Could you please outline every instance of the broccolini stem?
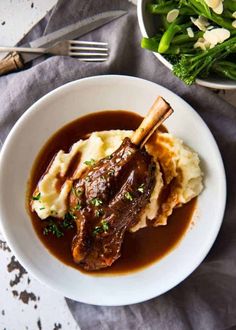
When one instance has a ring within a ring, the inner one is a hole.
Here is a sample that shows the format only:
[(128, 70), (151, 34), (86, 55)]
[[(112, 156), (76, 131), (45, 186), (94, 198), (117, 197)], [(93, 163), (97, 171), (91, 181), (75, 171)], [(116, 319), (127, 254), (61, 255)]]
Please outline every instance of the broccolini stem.
[(147, 11), (152, 14), (156, 15), (157, 14), (166, 14), (173, 9), (176, 8), (176, 7), (172, 1), (170, 3), (172, 4), (168, 5), (169, 2), (167, 0), (166, 4), (160, 4), (162, 5), (156, 4), (147, 4)]
[(236, 1), (232, 0), (225, 0), (224, 3), (224, 8), (228, 9), (233, 12), (236, 11)]
[(213, 64), (212, 69), (212, 71), (225, 78), (230, 78), (228, 79), (236, 80), (236, 64), (232, 62), (228, 61), (217, 61)]
[(167, 20), (166, 15), (161, 15), (161, 21), (164, 28), (167, 29), (168, 28), (170, 24)]
[(230, 30), (233, 30), (232, 21), (228, 19), (224, 18), (219, 15), (218, 15), (213, 12), (211, 12), (209, 8), (204, 1), (205, 0), (183, 0), (183, 3), (191, 8), (200, 15), (205, 17), (211, 20), (220, 26)]
[(211, 16), (208, 17), (208, 19), (210, 19), (214, 22), (222, 27), (223, 27), (229, 30), (233, 30), (234, 29), (232, 25), (232, 21), (226, 18), (220, 16), (214, 13), (212, 13)]
[[(213, 48), (205, 51), (197, 55), (182, 55), (178, 63), (174, 64), (173, 69), (174, 74), (177, 76), (187, 84), (190, 85), (194, 82), (197, 76), (206, 75), (209, 71), (215, 62), (227, 57), (231, 53), (236, 52), (236, 37), (232, 37), (234, 38), (229, 39), (222, 43), (217, 45)], [(225, 72), (226, 75), (226, 71)]]
[(170, 55), (180, 55), (182, 53), (187, 54), (191, 54), (195, 53), (195, 49), (193, 48), (193, 44), (186, 44), (184, 47), (180, 45), (178, 46), (179, 45), (174, 46), (170, 46), (166, 52), (165, 53), (165, 54)]
[(190, 38), (188, 34), (182, 34), (175, 36), (172, 40), (172, 44), (175, 45), (183, 44), (190, 41), (194, 41), (198, 40), (198, 38), (202, 37), (204, 32), (203, 31), (199, 31), (194, 34), (194, 37)]
[(190, 8), (185, 6), (183, 7), (178, 8), (178, 5), (176, 4), (177, 3), (172, 1), (168, 1), (164, 4), (147, 4), (147, 11), (150, 13), (155, 15), (160, 14), (169, 14), (167, 13), (174, 9), (178, 9), (180, 15), (185, 15), (187, 16), (194, 15), (194, 13), (193, 9)]
[(205, 52), (203, 52), (202, 56), (206, 53), (208, 54), (206, 55), (211, 55), (216, 56), (222, 52), (222, 51), (225, 52), (221, 55), (227, 56), (228, 54), (236, 52), (236, 37), (234, 37), (227, 40), (222, 43), (217, 45), (213, 48), (210, 49)]
[(222, 14), (222, 17), (230, 19), (232, 19), (232, 12), (229, 10), (224, 8), (224, 10)]

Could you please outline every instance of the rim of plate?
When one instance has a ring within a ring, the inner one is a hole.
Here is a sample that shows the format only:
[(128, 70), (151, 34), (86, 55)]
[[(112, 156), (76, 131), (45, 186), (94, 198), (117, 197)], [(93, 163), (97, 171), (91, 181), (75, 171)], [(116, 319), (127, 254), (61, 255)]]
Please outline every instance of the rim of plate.
[[(211, 237), (201, 253), (201, 257), (189, 266), (184, 275), (182, 274), (178, 277), (177, 277), (164, 288), (156, 290), (153, 288), (152, 294), (146, 293), (144, 289), (141, 294), (136, 297), (126, 297), (117, 301), (116, 297), (109, 298), (104, 304), (104, 299), (101, 304), (99, 297), (91, 299), (90, 298), (80, 299), (79, 295), (67, 294), (65, 289), (59, 284), (53, 281), (36, 267), (28, 262), (28, 258), (20, 254), (15, 246), (14, 239), (8, 232), (8, 231), (4, 226), (2, 219), (4, 216), (4, 209), (1, 192), (4, 188), (2, 184), (4, 173), (0, 170), (0, 228), (11, 250), (16, 257), (26, 270), (30, 272), (34, 277), (52, 289), (58, 292), (64, 296), (74, 300), (89, 304), (105, 306), (119, 306), (133, 304), (143, 302), (158, 296), (168, 291), (177, 285), (189, 276), (200, 264), (205, 258), (214, 243), (220, 229), (223, 219), (226, 202), (226, 179), (224, 167), (220, 152), (213, 136), (208, 127), (196, 111), (185, 101), (180, 97), (168, 89), (160, 85), (141, 78), (122, 75), (104, 75), (102, 76), (93, 76), (73, 81), (65, 84), (53, 90), (34, 103), (17, 121), (7, 137), (3, 145), (0, 156), (0, 169), (2, 169), (4, 165), (4, 154), (6, 153), (11, 141), (21, 128), (25, 121), (39, 105), (43, 106), (45, 101), (52, 97), (59, 95), (63, 91), (70, 90), (71, 86), (77, 85), (79, 89), (80, 84), (93, 83), (98, 84), (99, 82), (116, 80), (123, 80), (140, 83), (146, 85), (155, 86), (163, 91), (176, 98), (190, 111), (192, 116), (194, 116), (196, 120), (200, 121), (205, 130), (208, 137), (211, 141), (214, 151), (218, 160), (218, 165), (222, 174), (219, 180), (222, 193), (222, 200), (221, 204), (216, 206), (219, 208), (218, 213), (218, 220)], [(142, 271), (144, 271), (150, 267), (145, 267)], [(150, 266), (156, 265), (155, 263)]]
[[(236, 81), (234, 82), (233, 80), (229, 80), (229, 82), (232, 82), (232, 86), (231, 84), (225, 84), (224, 82), (220, 83), (221, 82), (215, 82), (208, 80), (200, 79), (196, 79), (196, 84), (206, 87), (214, 89), (236, 90)], [(137, 7), (137, 13), (140, 30), (143, 37), (148, 37), (147, 31), (144, 23), (143, 10), (143, 0), (138, 0)], [(166, 67), (172, 71), (172, 64), (168, 61), (165, 58), (165, 57), (158, 53), (154, 52), (152, 52)]]

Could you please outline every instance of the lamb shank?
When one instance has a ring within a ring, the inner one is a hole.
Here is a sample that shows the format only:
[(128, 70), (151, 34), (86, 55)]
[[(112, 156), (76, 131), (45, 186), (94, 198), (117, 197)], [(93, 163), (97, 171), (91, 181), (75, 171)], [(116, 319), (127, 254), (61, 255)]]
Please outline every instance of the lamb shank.
[(146, 152), (144, 147), (145, 143), (156, 129), (172, 112), (170, 106), (159, 96), (137, 130), (132, 135), (131, 139), (125, 138), (120, 147), (108, 157), (105, 158), (92, 165), (83, 173), (79, 179), (74, 181), (72, 190), (69, 197), (69, 206), (74, 212), (77, 229), (77, 234), (74, 238), (72, 244), (72, 253), (74, 261), (80, 264), (85, 270), (96, 270), (110, 266), (113, 262), (119, 258), (122, 244), (125, 232), (131, 227), (137, 223), (141, 211), (149, 201), (152, 192), (155, 185), (155, 172), (156, 166), (151, 156)]

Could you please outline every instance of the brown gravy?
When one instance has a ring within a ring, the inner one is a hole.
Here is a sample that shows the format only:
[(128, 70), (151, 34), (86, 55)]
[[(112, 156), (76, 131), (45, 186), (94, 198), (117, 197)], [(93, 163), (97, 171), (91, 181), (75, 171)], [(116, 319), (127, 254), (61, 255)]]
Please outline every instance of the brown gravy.
[[(71, 251), (71, 243), (77, 229), (69, 229), (64, 231), (64, 236), (59, 238), (52, 235), (47, 236), (43, 235), (43, 229), (45, 225), (45, 221), (40, 220), (36, 213), (31, 212), (29, 206), (30, 197), (36, 187), (39, 180), (46, 170), (49, 163), (56, 153), (61, 149), (68, 151), (72, 144), (94, 131), (99, 131), (113, 129), (136, 129), (142, 120), (142, 117), (134, 113), (126, 111), (105, 111), (87, 115), (72, 122), (65, 126), (54, 134), (47, 142), (38, 155), (33, 166), (30, 179), (27, 200), (27, 207), (29, 211), (34, 229), (41, 241), (45, 246), (53, 255), (66, 264), (85, 272), (81, 267), (73, 262)], [(172, 250), (178, 243), (183, 236), (190, 224), (196, 204), (196, 198), (182, 207), (175, 210), (168, 220), (168, 225), (155, 228), (148, 227), (135, 233), (127, 233), (124, 240), (120, 257), (111, 267), (91, 273), (95, 274), (117, 274), (135, 271), (151, 264), (161, 258)]]

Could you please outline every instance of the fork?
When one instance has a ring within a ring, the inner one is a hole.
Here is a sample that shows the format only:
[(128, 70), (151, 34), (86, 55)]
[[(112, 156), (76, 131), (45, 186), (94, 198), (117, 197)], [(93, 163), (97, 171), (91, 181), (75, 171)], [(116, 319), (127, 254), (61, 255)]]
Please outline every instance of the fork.
[(8, 52), (15, 51), (19, 52), (36, 53), (68, 56), (75, 57), (82, 61), (93, 62), (91, 61), (97, 62), (106, 61), (108, 56), (108, 47), (107, 49), (108, 44), (104, 42), (83, 41), (69, 40), (66, 40), (55, 43), (53, 46), (45, 48), (18, 47), (0, 47), (0, 52)]

